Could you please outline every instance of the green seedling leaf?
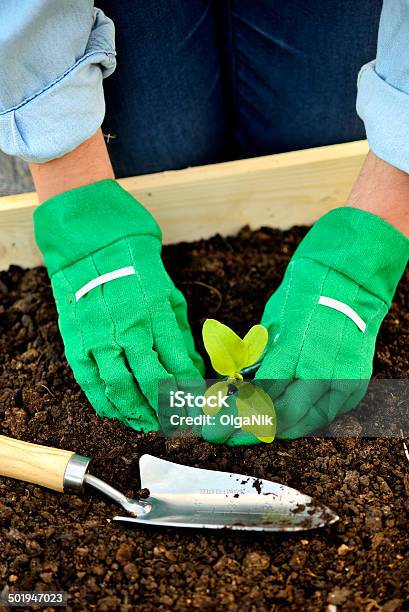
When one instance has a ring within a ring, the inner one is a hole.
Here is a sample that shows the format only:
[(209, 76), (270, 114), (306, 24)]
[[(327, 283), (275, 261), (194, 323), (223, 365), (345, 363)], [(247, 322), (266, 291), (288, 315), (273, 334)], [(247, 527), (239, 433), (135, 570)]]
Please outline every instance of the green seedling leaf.
[(207, 389), (205, 393), (206, 403), (202, 409), (205, 415), (214, 416), (220, 411), (223, 406), (222, 404), (219, 405), (216, 400), (219, 396), (219, 393), (223, 397), (228, 396), (228, 390), (229, 384), (227, 380), (226, 380), (215, 383)]
[(256, 362), (262, 354), (267, 343), (268, 335), (267, 329), (260, 325), (253, 326), (246, 335), (243, 340), (233, 331), (227, 326), (213, 319), (207, 319), (203, 326), (203, 338), (205, 347), (210, 357), (212, 365), (215, 371), (224, 376), (238, 380), (242, 379), (240, 371)]
[[(243, 419), (242, 430), (251, 433), (258, 438), (261, 442), (269, 443), (273, 441), (275, 437), (276, 427), (276, 416), (273, 402), (270, 396), (263, 390), (252, 383), (242, 382), (239, 387), (236, 400), (236, 404), (238, 415)], [(258, 417), (259, 422), (252, 422), (252, 417)]]
[(246, 347), (247, 353), (246, 362), (241, 369), (254, 365), (261, 356), (267, 344), (268, 338), (268, 331), (263, 325), (255, 325), (248, 332), (243, 339), (243, 342)]
[(247, 354), (247, 350), (240, 337), (227, 326), (213, 319), (207, 319), (204, 324), (202, 332), (205, 348), (210, 357), (212, 365), (215, 371), (224, 376), (233, 377), (242, 370), (242, 365), (246, 360)]

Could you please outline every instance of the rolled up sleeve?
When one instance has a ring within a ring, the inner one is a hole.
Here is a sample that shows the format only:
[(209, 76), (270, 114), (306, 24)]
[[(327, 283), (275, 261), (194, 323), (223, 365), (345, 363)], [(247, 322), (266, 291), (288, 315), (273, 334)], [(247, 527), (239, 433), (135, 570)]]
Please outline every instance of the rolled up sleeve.
[(105, 110), (102, 80), (113, 72), (116, 66), (113, 22), (90, 0), (21, 0), (17, 3), (12, 0), (2, 0), (0, 7), (0, 149), (9, 154), (17, 156), (30, 162), (44, 162), (61, 156), (73, 149), (94, 134), (103, 121)]
[(358, 77), (357, 112), (364, 122), (369, 143), (371, 150), (380, 158), (405, 172), (409, 172), (409, 0), (384, 0), (379, 28), (377, 54), (376, 59), (362, 67)]

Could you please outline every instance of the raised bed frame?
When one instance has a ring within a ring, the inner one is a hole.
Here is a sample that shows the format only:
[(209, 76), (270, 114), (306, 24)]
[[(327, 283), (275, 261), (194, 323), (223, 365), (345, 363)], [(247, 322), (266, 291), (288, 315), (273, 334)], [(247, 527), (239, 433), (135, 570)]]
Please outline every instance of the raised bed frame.
[[(253, 230), (263, 225), (286, 229), (296, 224), (309, 225), (330, 209), (343, 204), (368, 150), (366, 140), (267, 156), (122, 179), (120, 183), (152, 212), (163, 230), (164, 244), (207, 238), (216, 233), (224, 235), (234, 234), (247, 223)], [(42, 258), (34, 242), (32, 220), (32, 214), (37, 204), (36, 193), (26, 193), (0, 198), (0, 270), (6, 269), (12, 264), (29, 267), (42, 264)]]

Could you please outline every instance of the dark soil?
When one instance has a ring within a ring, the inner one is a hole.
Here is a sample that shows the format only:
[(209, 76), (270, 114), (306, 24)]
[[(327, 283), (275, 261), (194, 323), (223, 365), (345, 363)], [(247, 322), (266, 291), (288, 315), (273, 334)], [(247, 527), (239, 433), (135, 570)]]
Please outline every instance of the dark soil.
[[(82, 610), (245, 610), (355, 610), (392, 612), (407, 609), (409, 594), (408, 520), (409, 500), (409, 465), (400, 439), (312, 438), (247, 448), (216, 447), (193, 438), (167, 440), (156, 434), (141, 434), (125, 428), (118, 422), (98, 418), (75, 382), (64, 357), (49, 282), (44, 268), (26, 271), (16, 268), (0, 275), (0, 406), (1, 434), (68, 449), (93, 457), (92, 472), (129, 494), (139, 491), (138, 459), (145, 452), (194, 466), (228, 470), (275, 480), (297, 488), (334, 509), (341, 516), (340, 523), (319, 531), (288, 535), (145, 528), (128, 529), (110, 521), (118, 508), (98, 496), (70, 497), (4, 478), (0, 479), (0, 589), (59, 589), (69, 591), (69, 609)], [(306, 229), (296, 228), (288, 232), (243, 230), (237, 237), (226, 239), (217, 236), (210, 240), (167, 247), (164, 256), (168, 270), (187, 297), (195, 336), (199, 338), (203, 318), (214, 315), (241, 334), (259, 320), (266, 298), (278, 286), (288, 260)], [(376, 377), (409, 378), (409, 274), (404, 277), (396, 295), (395, 302), (381, 329), (375, 364)], [(354, 430), (356, 417), (350, 414), (343, 419), (343, 430)]]

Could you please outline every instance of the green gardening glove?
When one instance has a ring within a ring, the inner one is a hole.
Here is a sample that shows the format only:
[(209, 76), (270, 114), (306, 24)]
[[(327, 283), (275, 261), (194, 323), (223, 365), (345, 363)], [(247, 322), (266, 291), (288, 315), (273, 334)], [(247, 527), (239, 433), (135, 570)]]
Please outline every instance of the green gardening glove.
[(44, 258), (50, 276), (59, 316), (59, 324), (65, 347), (66, 356), (78, 382), (99, 415), (118, 418), (132, 428), (146, 431), (158, 429), (158, 384), (162, 381), (174, 390), (185, 381), (202, 379), (203, 363), (195, 349), (187, 318), (186, 302), (165, 271), (161, 258), (161, 231), (152, 216), (130, 195), (113, 180), (106, 180), (58, 195), (41, 205), (34, 213), (35, 237)]
[[(281, 285), (268, 301), (261, 322), (269, 330), (269, 345), (255, 379), (273, 398), (277, 415), (277, 435), (282, 438), (296, 438), (317, 430), (327, 425), (337, 416), (353, 409), (364, 396), (372, 373), (372, 365), (377, 335), (382, 321), (389, 309), (397, 285), (403, 273), (409, 257), (409, 241), (400, 232), (377, 216), (354, 208), (345, 207), (333, 210), (318, 221), (300, 244), (289, 264)], [(228, 445), (257, 443), (257, 438), (243, 432), (223, 431), (224, 440)]]
[(398, 283), (403, 273), (409, 257), (409, 241), (393, 227), (379, 217), (355, 208), (344, 207), (333, 210), (318, 221), (301, 243), (292, 258), (280, 287), (267, 303), (261, 322), (268, 328), (271, 341), (256, 378), (265, 380), (276, 406), (279, 438), (297, 438), (328, 425), (336, 416), (352, 410), (364, 396), (371, 376), (377, 335), (381, 324), (390, 307)]

